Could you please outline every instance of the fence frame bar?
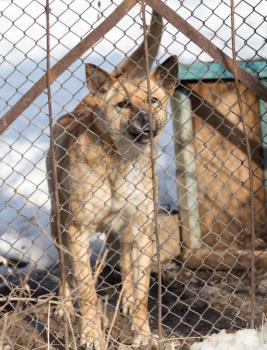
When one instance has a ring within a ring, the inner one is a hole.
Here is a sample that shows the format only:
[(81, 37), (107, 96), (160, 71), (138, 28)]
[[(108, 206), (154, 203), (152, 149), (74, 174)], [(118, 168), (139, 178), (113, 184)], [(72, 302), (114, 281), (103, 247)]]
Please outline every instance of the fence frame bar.
[[(98, 41), (122, 19), (132, 8), (137, 2), (137, 0), (124, 0), (103, 22), (76, 45), (60, 60), (50, 69), (50, 82), (51, 84), (72, 64)], [(46, 74), (44, 74), (28, 91), (0, 120), (0, 134), (2, 134), (31, 104), (46, 88)]]

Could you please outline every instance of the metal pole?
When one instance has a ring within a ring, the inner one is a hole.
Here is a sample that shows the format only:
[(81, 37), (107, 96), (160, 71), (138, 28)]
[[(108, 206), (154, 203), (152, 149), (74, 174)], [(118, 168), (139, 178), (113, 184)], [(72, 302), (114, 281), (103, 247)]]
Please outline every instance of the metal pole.
[(198, 201), (197, 184), (195, 158), (195, 152), (193, 144), (193, 128), (191, 104), (189, 96), (179, 88), (174, 94), (172, 98), (173, 120), (175, 141), (176, 176), (178, 184), (178, 192), (181, 232), (183, 244), (190, 249), (196, 249), (201, 247), (201, 235), (199, 223)]

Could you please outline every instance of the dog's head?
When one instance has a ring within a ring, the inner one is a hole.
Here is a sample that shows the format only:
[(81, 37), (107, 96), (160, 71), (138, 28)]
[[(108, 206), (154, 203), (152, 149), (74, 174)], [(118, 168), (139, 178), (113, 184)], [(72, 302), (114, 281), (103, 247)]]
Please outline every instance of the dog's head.
[[(120, 152), (125, 153), (130, 146), (134, 146), (138, 148), (142, 148), (150, 142), (151, 133), (152, 131), (153, 137), (157, 137), (163, 128), (167, 118), (167, 103), (176, 86), (178, 71), (178, 62), (176, 56), (171, 56), (151, 73), (149, 78), (151, 95), (151, 99), (149, 101), (148, 88), (148, 82), (145, 77), (144, 44), (142, 44), (133, 55), (116, 69), (115, 72), (109, 73), (94, 65), (90, 64), (86, 64), (86, 78), (88, 87), (91, 93), (91, 100), (93, 100), (95, 115), (95, 122), (99, 130), (108, 136), (112, 143)], [(150, 60), (149, 65), (153, 63), (153, 58), (157, 53), (162, 30), (162, 21), (160, 17), (154, 13), (154, 23), (152, 19), (151, 29), (148, 39)], [(155, 36), (158, 35), (157, 45), (155, 45)]]
[(150, 132), (152, 131), (154, 137), (158, 136), (164, 125), (167, 117), (167, 103), (176, 86), (178, 70), (177, 56), (171, 56), (165, 62), (158, 66), (150, 76), (151, 102), (151, 123), (149, 119), (150, 113), (148, 89), (148, 83), (146, 79), (137, 82), (133, 79), (129, 79), (124, 76), (118, 78), (91, 64), (86, 64), (87, 83), (93, 97), (96, 110), (96, 122), (102, 132), (106, 132), (111, 136), (112, 140), (115, 144), (123, 138), (130, 140), (133, 143), (141, 145), (149, 143), (150, 139)]

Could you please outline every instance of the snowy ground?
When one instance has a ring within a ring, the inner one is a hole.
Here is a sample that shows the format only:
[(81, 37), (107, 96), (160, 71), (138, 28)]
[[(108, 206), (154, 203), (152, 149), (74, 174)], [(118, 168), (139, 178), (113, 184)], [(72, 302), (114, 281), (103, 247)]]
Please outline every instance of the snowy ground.
[(202, 342), (195, 343), (191, 346), (190, 350), (267, 350), (267, 330), (266, 325), (259, 330), (250, 329), (246, 329), (238, 331), (234, 333), (228, 333), (224, 330), (217, 334), (212, 335), (208, 337)]

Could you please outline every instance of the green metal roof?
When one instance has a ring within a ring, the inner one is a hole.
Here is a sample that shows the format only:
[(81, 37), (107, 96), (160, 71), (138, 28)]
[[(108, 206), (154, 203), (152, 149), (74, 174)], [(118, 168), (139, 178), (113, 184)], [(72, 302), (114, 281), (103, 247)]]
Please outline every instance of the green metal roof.
[[(182, 65), (180, 66), (179, 77), (180, 80), (199, 80), (199, 79), (203, 80), (224, 79), (233, 79), (233, 75), (223, 67), (217, 63), (196, 63), (188, 66)], [(238, 62), (239, 66), (244, 69), (249, 73), (256, 75), (261, 79), (267, 78), (267, 61), (263, 60), (256, 60), (258, 61), (243, 62)]]

